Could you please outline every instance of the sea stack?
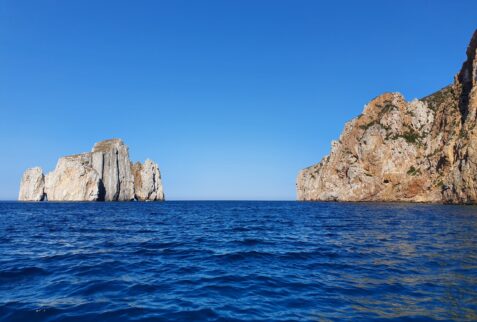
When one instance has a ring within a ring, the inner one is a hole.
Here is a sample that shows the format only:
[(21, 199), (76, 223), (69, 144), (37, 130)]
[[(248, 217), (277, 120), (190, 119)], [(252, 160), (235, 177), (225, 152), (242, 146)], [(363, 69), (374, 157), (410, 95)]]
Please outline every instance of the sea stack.
[(467, 58), (452, 84), (426, 97), (408, 102), (400, 93), (386, 93), (374, 99), (365, 106), (362, 114), (346, 124), (343, 132), (338, 140), (333, 142), (330, 154), (314, 165), (301, 171), (297, 178), (297, 200), (350, 201), (392, 201), (454, 203), (477, 203), (477, 31), (475, 31), (466, 52)]
[(19, 200), (24, 201), (129, 201), (135, 200), (144, 201), (159, 201), (164, 200), (164, 196), (159, 167), (152, 160), (146, 160), (143, 166), (139, 161), (134, 166), (129, 158), (128, 148), (121, 139), (110, 139), (95, 144), (91, 152), (62, 157), (58, 161), (55, 170), (44, 176), (41, 168), (37, 167), (25, 170), (20, 186)]

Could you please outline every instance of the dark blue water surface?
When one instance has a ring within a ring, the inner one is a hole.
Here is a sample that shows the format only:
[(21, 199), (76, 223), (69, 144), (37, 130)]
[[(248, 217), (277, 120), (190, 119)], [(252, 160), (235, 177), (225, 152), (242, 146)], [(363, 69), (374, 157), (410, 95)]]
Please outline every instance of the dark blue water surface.
[(277, 202), (175, 202), (153, 203), (31, 203), (1, 202), (0, 210), (0, 319), (7, 321), (147, 321), (166, 320), (189, 321), (243, 321), (247, 320), (278, 321), (370, 321), (374, 320), (419, 321), (449, 320), (464, 321), (477, 320), (477, 208), (472, 206), (449, 206), (394, 204), (356, 204)]

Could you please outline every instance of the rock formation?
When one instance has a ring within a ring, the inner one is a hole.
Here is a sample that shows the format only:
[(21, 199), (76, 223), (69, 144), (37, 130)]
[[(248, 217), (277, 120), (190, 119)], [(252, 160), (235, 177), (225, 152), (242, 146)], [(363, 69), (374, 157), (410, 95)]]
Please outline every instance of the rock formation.
[(105, 201), (113, 201), (117, 200), (122, 201), (126, 201), (134, 199), (134, 178), (132, 174), (131, 163), (129, 159), (128, 147), (119, 139), (110, 139), (95, 144), (91, 153), (91, 165), (99, 174), (104, 186), (105, 192)]
[(102, 200), (101, 189), (102, 183), (99, 174), (89, 165), (90, 157), (90, 153), (76, 155), (63, 157), (58, 160), (55, 170), (46, 175), (45, 180), (45, 199), (52, 201), (91, 201)]
[(138, 162), (132, 166), (132, 170), (134, 177), (134, 184), (136, 196), (136, 200), (162, 200), (164, 197), (160, 178), (161, 178), (159, 170), (158, 165), (151, 160), (147, 159), (144, 164)]
[(19, 200), (43, 201), (44, 197), (45, 179), (42, 170), (39, 166), (34, 168), (30, 168), (25, 171), (22, 178), (22, 183), (20, 187), (19, 196)]
[(20, 186), (19, 200), (26, 201), (39, 201), (43, 200), (56, 201), (129, 201), (133, 200), (150, 201), (165, 200), (158, 165), (147, 159), (144, 165), (138, 162), (133, 165), (129, 158), (128, 147), (119, 139), (110, 139), (95, 144), (91, 152), (63, 157), (58, 160), (55, 170), (44, 176), (40, 167), (25, 170)]
[(319, 163), (301, 171), (297, 178), (297, 196), (299, 200), (356, 201), (396, 201), (462, 203), (477, 203), (477, 31), (475, 31), (467, 50), (467, 59), (452, 84), (425, 98), (408, 102), (398, 93), (386, 93), (374, 99), (366, 105), (361, 115), (347, 123), (338, 141), (333, 142), (330, 154), (322, 159)]

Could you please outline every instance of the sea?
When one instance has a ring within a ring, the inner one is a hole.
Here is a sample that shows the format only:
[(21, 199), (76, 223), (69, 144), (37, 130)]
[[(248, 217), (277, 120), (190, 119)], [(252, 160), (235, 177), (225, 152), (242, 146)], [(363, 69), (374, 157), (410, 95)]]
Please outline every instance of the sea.
[(0, 321), (296, 321), (477, 321), (477, 207), (396, 203), (337, 203), (273, 201), (167, 201), (154, 203), (36, 203), (0, 202)]

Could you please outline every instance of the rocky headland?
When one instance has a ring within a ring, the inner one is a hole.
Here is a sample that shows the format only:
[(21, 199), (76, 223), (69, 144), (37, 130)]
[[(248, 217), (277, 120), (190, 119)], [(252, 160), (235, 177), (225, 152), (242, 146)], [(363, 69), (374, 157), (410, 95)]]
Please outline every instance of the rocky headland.
[(95, 144), (91, 152), (62, 157), (58, 160), (55, 170), (45, 175), (40, 167), (27, 169), (24, 173), (20, 185), (19, 200), (24, 201), (128, 201), (134, 200), (143, 201), (159, 201), (164, 200), (164, 196), (160, 173), (158, 165), (149, 159), (143, 163), (138, 162), (134, 164), (130, 161), (128, 148), (121, 139), (110, 139)]
[(297, 200), (350, 201), (396, 201), (450, 203), (477, 203), (477, 31), (476, 29), (467, 48), (467, 58), (452, 84), (425, 98), (406, 101), (400, 93), (386, 93), (374, 99), (365, 106), (362, 114), (347, 123), (339, 139), (333, 142), (330, 154), (314, 165), (301, 171), (297, 178)]

